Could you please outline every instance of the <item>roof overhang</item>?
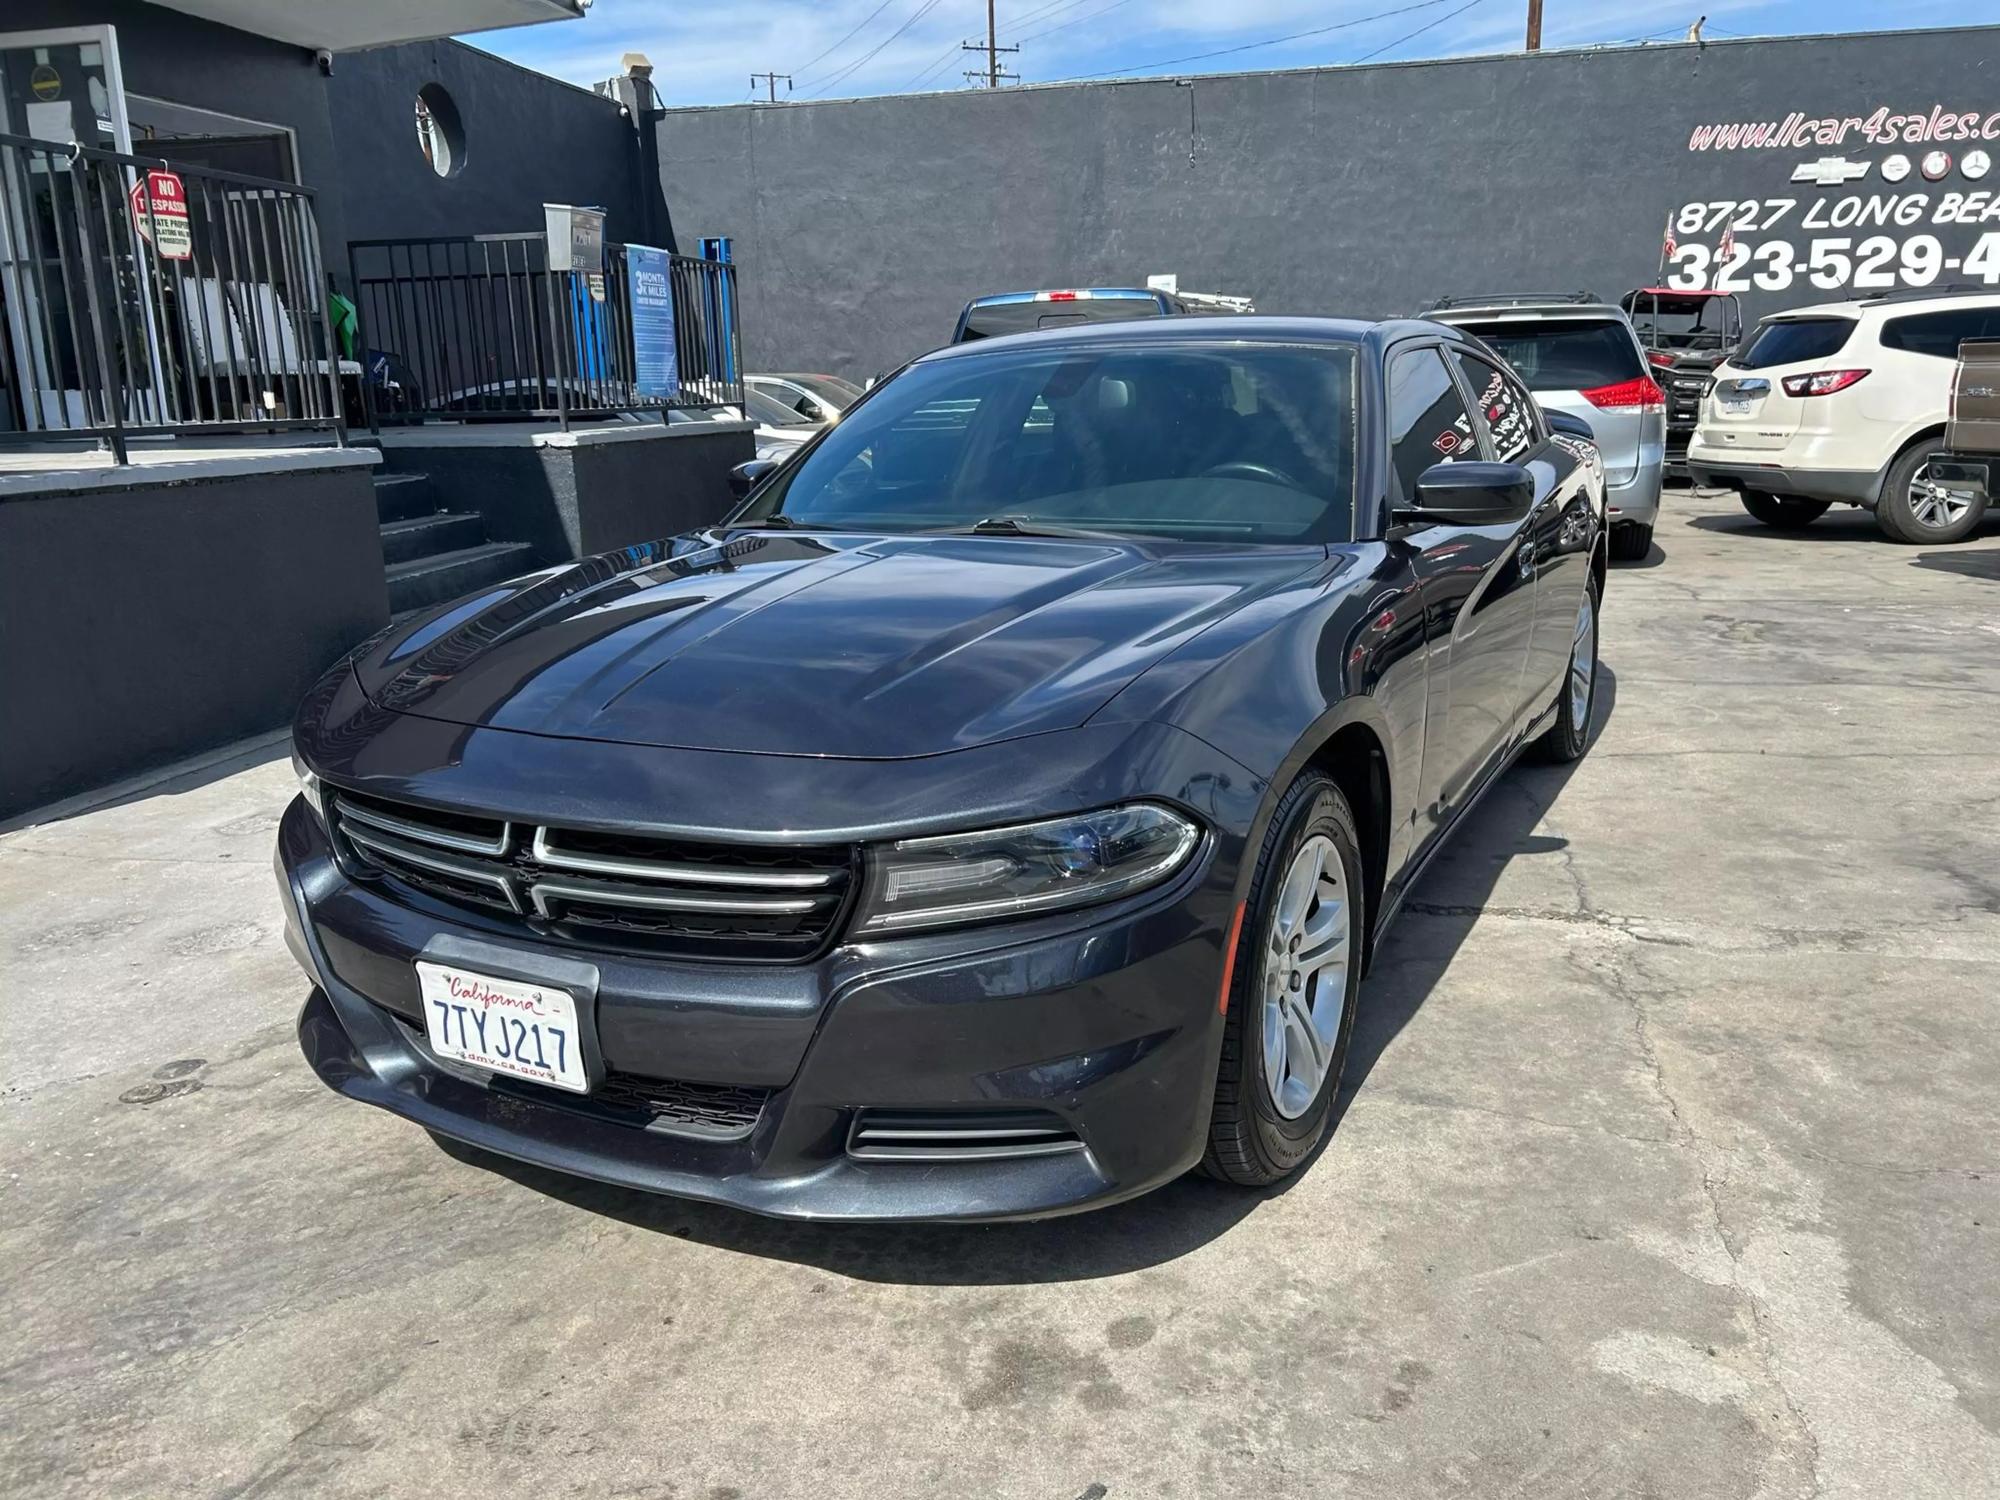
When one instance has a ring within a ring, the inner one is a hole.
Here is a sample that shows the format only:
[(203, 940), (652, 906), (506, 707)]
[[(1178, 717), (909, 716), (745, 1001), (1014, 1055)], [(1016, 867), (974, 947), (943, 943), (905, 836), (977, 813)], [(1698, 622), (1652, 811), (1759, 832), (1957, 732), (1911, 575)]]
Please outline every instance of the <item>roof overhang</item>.
[(338, 0), (334, 3), (306, 4), (296, 0), (153, 0), (156, 4), (253, 34), (304, 47), (337, 52), (582, 17), (589, 0)]

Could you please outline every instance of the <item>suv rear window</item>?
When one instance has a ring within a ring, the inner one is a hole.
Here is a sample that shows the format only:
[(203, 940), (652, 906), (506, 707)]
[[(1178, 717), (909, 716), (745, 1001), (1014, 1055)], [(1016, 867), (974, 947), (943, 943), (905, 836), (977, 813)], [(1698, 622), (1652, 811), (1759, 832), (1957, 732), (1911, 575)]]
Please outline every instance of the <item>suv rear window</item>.
[(1751, 370), (1827, 358), (1839, 352), (1847, 342), (1857, 324), (1851, 318), (1828, 317), (1775, 321), (1762, 324), (1743, 349), (1731, 357), (1730, 363), (1738, 368)]
[(1599, 318), (1589, 319), (1506, 320), (1489, 323), (1457, 323), (1492, 346), (1534, 391), (1587, 390), (1635, 379), (1647, 373), (1632, 334), (1625, 322)]
[(960, 342), (1089, 322), (1123, 321), (1160, 316), (1164, 311), (1159, 301), (1152, 297), (1129, 297), (1121, 298), (1080, 298), (1062, 301), (1023, 301), (974, 306), (967, 315)]

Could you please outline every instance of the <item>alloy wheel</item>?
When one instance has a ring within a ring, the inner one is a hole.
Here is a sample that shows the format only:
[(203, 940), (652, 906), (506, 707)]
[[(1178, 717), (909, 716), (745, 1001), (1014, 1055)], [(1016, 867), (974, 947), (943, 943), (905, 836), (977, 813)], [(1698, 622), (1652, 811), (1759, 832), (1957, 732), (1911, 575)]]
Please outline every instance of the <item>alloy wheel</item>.
[(1573, 724), (1582, 732), (1588, 729), (1596, 658), (1594, 607), (1590, 589), (1585, 589), (1579, 608), (1569, 669), (1569, 708)]
[(1957, 524), (1974, 504), (1975, 496), (1969, 491), (1948, 489), (1931, 480), (1927, 465), (1912, 478), (1908, 495), (1910, 512), (1915, 521), (1926, 528), (1942, 530)]
[(1263, 961), (1262, 1042), (1265, 1080), (1273, 1108), (1285, 1119), (1297, 1119), (1311, 1108), (1335, 1058), (1346, 1007), (1354, 909), (1349, 896), (1345, 863), (1333, 840), (1323, 835), (1307, 839), (1294, 857), (1276, 897)]

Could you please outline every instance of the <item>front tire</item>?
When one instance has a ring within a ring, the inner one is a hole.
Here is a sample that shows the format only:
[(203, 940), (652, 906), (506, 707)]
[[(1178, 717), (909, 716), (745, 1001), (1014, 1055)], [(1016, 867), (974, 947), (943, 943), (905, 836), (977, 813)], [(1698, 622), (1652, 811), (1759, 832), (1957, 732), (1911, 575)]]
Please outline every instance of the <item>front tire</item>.
[(1626, 523), (1612, 526), (1609, 540), (1609, 557), (1615, 561), (1641, 561), (1650, 553), (1655, 527), (1651, 524)]
[(1556, 719), (1533, 746), (1536, 757), (1546, 763), (1567, 764), (1580, 758), (1588, 748), (1598, 679), (1598, 589), (1593, 576), (1583, 589), (1574, 628), (1572, 650), (1558, 694)]
[(1915, 545), (1942, 545), (1961, 541), (1978, 527), (1989, 505), (1984, 493), (1960, 490), (1947, 490), (1930, 482), (1926, 474), (1930, 458), (1945, 448), (1942, 440), (1933, 438), (1917, 444), (1890, 466), (1875, 512), (1879, 528), (1894, 541)]
[(1792, 498), (1783, 498), (1764, 492), (1744, 490), (1740, 497), (1745, 510), (1754, 518), (1765, 525), (1780, 530), (1802, 530), (1830, 509), (1830, 503)]
[(1209, 1138), (1202, 1165), (1206, 1174), (1243, 1187), (1266, 1186), (1292, 1174), (1324, 1137), (1353, 1032), (1366, 913), (1359, 842), (1352, 810), (1337, 785), (1321, 772), (1307, 771), (1288, 789), (1272, 816), (1250, 889), (1237, 946)]

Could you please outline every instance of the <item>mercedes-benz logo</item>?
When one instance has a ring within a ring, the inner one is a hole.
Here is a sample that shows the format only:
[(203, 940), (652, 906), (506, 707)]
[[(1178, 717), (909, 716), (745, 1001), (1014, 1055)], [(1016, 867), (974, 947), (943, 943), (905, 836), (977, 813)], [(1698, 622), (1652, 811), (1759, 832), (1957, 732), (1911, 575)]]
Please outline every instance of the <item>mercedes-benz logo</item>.
[(1991, 169), (1991, 159), (1987, 151), (1975, 149), (1966, 153), (1960, 163), (1960, 170), (1963, 176), (1970, 180), (1979, 180), (1984, 178)]

